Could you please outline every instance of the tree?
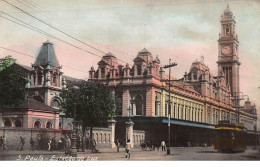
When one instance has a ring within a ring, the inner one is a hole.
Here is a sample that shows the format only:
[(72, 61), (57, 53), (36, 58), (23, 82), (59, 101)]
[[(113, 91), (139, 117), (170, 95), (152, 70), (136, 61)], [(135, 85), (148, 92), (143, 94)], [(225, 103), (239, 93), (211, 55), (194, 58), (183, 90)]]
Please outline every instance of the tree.
[(82, 121), (83, 136), (85, 136), (86, 127), (90, 127), (90, 141), (92, 141), (92, 132), (94, 126), (101, 126), (106, 124), (108, 119), (115, 116), (115, 100), (113, 96), (103, 85), (85, 81), (81, 81), (77, 85), (80, 89), (77, 91), (73, 89), (73, 85), (67, 85), (67, 89), (62, 91), (62, 96), (61, 94), (62, 100), (61, 105), (65, 112), (67, 117), (74, 117), (74, 108), (76, 103), (76, 121)]
[(17, 66), (12, 65), (15, 63), (15, 58), (14, 60), (11, 56), (7, 56), (1, 59), (0, 60), (0, 108), (4, 106), (15, 106), (20, 104), (24, 101), (26, 80), (22, 77), (21, 72), (17, 67)]

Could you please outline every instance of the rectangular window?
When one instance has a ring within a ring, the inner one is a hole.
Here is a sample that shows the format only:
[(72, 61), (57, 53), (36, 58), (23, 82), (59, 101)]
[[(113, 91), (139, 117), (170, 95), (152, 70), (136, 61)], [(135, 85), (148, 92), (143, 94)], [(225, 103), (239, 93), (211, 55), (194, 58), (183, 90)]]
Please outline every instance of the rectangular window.
[(178, 112), (177, 110), (178, 114), (177, 119), (179, 119), (180, 118), (179, 113), (180, 113), (179, 109), (180, 109), (178, 105)]
[(173, 118), (175, 118), (175, 116), (176, 112), (175, 114), (176, 109), (176, 105), (174, 103), (174, 111)]
[(185, 106), (185, 120), (187, 120), (187, 108)]
[(165, 104), (165, 117), (167, 117), (167, 106), (169, 105)]

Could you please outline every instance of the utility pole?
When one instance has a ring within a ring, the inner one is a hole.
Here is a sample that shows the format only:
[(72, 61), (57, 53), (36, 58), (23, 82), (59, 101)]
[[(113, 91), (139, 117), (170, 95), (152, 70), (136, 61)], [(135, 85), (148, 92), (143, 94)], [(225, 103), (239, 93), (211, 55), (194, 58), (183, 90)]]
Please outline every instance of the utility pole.
[(170, 112), (171, 114), (171, 109), (170, 105), (171, 101), (170, 102), (171, 87), (171, 82), (170, 84), (171, 78), (170, 79), (171, 75), (171, 67), (176, 66), (177, 66), (177, 63), (171, 63), (171, 59), (169, 59), (169, 64), (162, 67), (166, 69), (167, 68), (169, 68), (169, 90), (168, 94), (169, 92), (168, 107), (168, 140), (167, 155), (171, 154), (170, 153), (170, 119), (171, 115)]

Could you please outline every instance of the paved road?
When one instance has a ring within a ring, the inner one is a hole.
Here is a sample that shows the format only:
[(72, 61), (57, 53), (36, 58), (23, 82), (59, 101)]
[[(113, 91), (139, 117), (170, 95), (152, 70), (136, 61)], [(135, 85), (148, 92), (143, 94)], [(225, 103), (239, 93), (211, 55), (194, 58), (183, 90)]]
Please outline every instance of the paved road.
[[(213, 160), (260, 160), (260, 156), (257, 150), (253, 150), (252, 148), (248, 148), (245, 152), (233, 153), (219, 153), (210, 147), (205, 147), (183, 148), (177, 147), (179, 148), (173, 147), (175, 148), (171, 148), (171, 155), (166, 155), (166, 152), (158, 151), (143, 151), (137, 147), (131, 151), (131, 160), (146, 160), (150, 161), (161, 160), (167, 161), (184, 160), (204, 160), (208, 161)], [(66, 155), (62, 152), (35, 151), (34, 152), (28, 151), (9, 151), (7, 152), (0, 152), (0, 160), (35, 160), (39, 161), (44, 160), (44, 161), (55, 160), (73, 160), (72, 157)], [(84, 154), (79, 152), (77, 160), (82, 160), (84, 157), (84, 160), (92, 161), (97, 160), (101, 161), (108, 160), (114, 160), (127, 161), (130, 159), (125, 159), (125, 153), (123, 147), (118, 154), (115, 149), (105, 148), (99, 148), (100, 153), (92, 153), (88, 152)]]

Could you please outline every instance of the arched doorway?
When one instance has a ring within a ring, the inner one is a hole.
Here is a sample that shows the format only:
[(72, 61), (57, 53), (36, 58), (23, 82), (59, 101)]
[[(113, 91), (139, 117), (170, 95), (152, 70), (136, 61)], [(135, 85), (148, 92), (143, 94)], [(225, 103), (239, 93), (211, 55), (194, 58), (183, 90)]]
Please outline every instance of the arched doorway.
[(22, 123), (21, 119), (16, 119), (14, 123), (14, 126), (17, 127), (22, 127)]
[(34, 128), (41, 128), (41, 124), (40, 121), (35, 121), (34, 126)]
[(46, 124), (46, 128), (48, 129), (52, 129), (52, 124), (49, 120)]
[(8, 118), (4, 118), (4, 127), (12, 127), (12, 123), (10, 119)]

